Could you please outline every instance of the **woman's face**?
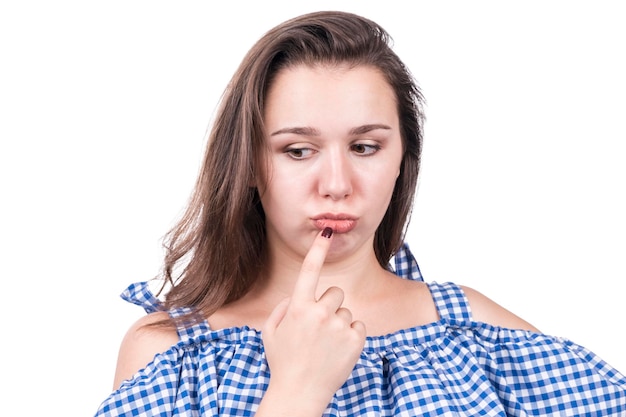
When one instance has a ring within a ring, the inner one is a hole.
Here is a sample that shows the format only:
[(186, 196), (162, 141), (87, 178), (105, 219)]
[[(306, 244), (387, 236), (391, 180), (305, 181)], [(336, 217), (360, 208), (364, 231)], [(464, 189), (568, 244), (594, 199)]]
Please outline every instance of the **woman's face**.
[(268, 146), (268, 170), (265, 183), (259, 178), (259, 189), (266, 218), (267, 237), (271, 253), (299, 257), (306, 254), (316, 234), (326, 226), (332, 227), (336, 233), (327, 260), (339, 259), (359, 250), (372, 250), (374, 234), (386, 211), (399, 173), (403, 152), (395, 94), (381, 73), (372, 67), (362, 66), (351, 68), (347, 66), (307, 66), (301, 65), (280, 71), (269, 89), (265, 105), (265, 136)]

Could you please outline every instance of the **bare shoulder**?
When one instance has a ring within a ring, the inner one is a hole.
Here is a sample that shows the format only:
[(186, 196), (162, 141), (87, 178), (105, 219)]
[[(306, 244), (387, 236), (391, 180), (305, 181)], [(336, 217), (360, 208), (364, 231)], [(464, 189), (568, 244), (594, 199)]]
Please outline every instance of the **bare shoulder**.
[(408, 329), (429, 324), (438, 321), (438, 314), (429, 289), (425, 283), (401, 278), (390, 274), (376, 297), (361, 304), (357, 304), (357, 309), (349, 307), (358, 319), (365, 322), (368, 336), (383, 336), (404, 329)]
[(175, 327), (163, 326), (148, 326), (168, 318), (167, 312), (155, 312), (142, 317), (133, 324), (126, 333), (123, 339), (119, 350), (114, 382), (114, 389), (117, 389), (123, 381), (130, 378), (138, 371), (143, 368), (154, 359), (155, 355), (165, 351), (170, 347), (178, 342), (178, 335)]
[(539, 332), (539, 330), (526, 321), (498, 304), (475, 289), (465, 286), (461, 286), (469, 302), (473, 318), (476, 321), (487, 323), (497, 326)]

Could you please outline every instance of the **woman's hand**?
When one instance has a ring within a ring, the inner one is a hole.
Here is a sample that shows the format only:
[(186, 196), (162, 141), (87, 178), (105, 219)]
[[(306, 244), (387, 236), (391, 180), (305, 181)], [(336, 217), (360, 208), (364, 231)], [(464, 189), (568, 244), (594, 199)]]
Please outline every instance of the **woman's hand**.
[(321, 270), (332, 239), (332, 229), (325, 229), (315, 240), (304, 261), (291, 298), (285, 300), (277, 306), (267, 320), (262, 331), (266, 354), (271, 373), (270, 383), (257, 415), (270, 410), (273, 416), (285, 414), (293, 417), (303, 415), (321, 416), (333, 395), (343, 384), (350, 374), (363, 349), (366, 333), (364, 323), (353, 320), (351, 312), (342, 306), (344, 295), (342, 290), (332, 286), (317, 300), (315, 296)]

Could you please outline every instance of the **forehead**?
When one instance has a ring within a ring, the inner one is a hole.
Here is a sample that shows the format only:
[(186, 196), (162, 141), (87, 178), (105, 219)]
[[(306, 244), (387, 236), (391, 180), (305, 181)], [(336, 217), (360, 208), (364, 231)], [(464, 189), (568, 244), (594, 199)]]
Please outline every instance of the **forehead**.
[(372, 123), (376, 118), (380, 122), (398, 122), (397, 101), (394, 91), (384, 75), (377, 68), (370, 66), (350, 66), (344, 65), (300, 65), (284, 68), (276, 74), (266, 96), (264, 115), (265, 123), (269, 125), (288, 123), (303, 124), (324, 124), (341, 120), (345, 123)]

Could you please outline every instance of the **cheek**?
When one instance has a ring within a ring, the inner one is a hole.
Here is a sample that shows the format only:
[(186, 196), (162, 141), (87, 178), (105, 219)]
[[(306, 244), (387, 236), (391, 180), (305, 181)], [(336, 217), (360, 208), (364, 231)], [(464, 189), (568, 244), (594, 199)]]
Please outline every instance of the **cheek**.
[(398, 176), (398, 170), (391, 168), (388, 165), (387, 169), (365, 171), (361, 177), (361, 192), (373, 207), (378, 207), (378, 211), (385, 211), (388, 206), (396, 184)]
[(280, 171), (275, 170), (270, 178), (259, 188), (261, 201), (267, 216), (271, 217), (282, 216), (291, 211), (297, 206), (297, 202), (302, 200), (302, 188), (296, 179), (292, 176), (283, 175)]
[(318, 178), (317, 172), (309, 168), (305, 164), (289, 163), (285, 163), (282, 161), (276, 161), (273, 165), (267, 188), (271, 190), (275, 195), (283, 194), (282, 198), (287, 199), (296, 194), (311, 193), (311, 186)]
[(379, 173), (377, 187), (380, 193), (385, 196), (385, 210), (388, 205), (395, 189), (401, 172), (400, 163), (398, 163), (391, 166), (398, 167), (390, 169), (383, 173)]
[(388, 157), (386, 161), (373, 169), (371, 169), (370, 176), (378, 183), (378, 187), (386, 187), (382, 189), (393, 188), (400, 175), (402, 159), (401, 155), (393, 155), (395, 156)]

